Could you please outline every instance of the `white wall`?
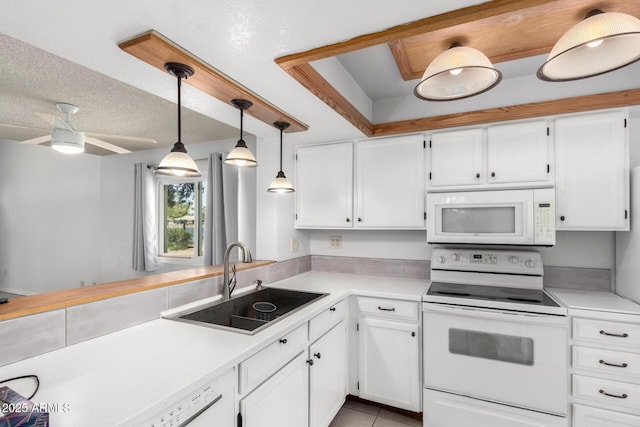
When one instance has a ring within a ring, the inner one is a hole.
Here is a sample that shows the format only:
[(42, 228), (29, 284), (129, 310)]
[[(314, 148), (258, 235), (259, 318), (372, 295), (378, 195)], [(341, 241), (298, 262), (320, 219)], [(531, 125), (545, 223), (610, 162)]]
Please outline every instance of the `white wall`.
[(84, 154), (66, 156), (47, 147), (26, 145), (3, 141), (0, 145), (0, 289), (30, 294), (53, 290), (80, 286), (82, 280), (87, 284), (100, 279), (95, 267), (101, 244), (99, 236), (100, 222), (100, 193), (101, 163), (99, 157)]

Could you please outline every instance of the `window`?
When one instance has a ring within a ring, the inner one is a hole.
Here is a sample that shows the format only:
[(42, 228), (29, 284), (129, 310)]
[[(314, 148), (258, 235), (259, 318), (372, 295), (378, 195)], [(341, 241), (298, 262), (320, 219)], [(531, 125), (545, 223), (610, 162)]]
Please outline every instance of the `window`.
[(163, 177), (158, 183), (158, 192), (159, 256), (164, 257), (191, 259), (197, 259), (203, 256), (204, 250), (204, 229), (206, 181), (191, 178), (187, 179)]

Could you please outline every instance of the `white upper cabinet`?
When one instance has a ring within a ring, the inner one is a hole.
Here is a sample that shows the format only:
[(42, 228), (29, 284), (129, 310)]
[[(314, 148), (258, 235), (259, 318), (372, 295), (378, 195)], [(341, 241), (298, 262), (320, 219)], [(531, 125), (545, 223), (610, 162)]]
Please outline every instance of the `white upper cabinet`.
[(374, 229), (425, 229), (424, 188), (425, 184), (424, 163), (424, 138), (420, 135), (407, 136), (373, 140), (363, 140), (355, 143), (355, 164), (354, 159), (354, 143), (350, 142), (297, 147), (296, 178), (296, 228), (351, 228)]
[(296, 152), (296, 227), (305, 228), (350, 228), (354, 225), (352, 221), (353, 209), (353, 146), (351, 142), (340, 143), (312, 146), (300, 146)]
[(629, 230), (629, 192), (628, 135), (626, 111), (616, 110), (566, 117), (557, 119), (555, 124), (556, 144), (556, 229), (561, 230)]
[(550, 186), (554, 183), (551, 164), (553, 151), (546, 120), (537, 120), (454, 131), (438, 132), (431, 135), (429, 159), (429, 190), (434, 191), (465, 190), (526, 187), (537, 186)]
[(551, 170), (550, 166), (549, 133), (546, 120), (541, 120), (530, 122), (490, 126), (487, 133), (487, 182), (491, 184), (512, 183), (546, 183), (550, 178)]
[(442, 187), (476, 185), (482, 184), (483, 180), (483, 129), (476, 129), (441, 132), (431, 134), (429, 165), (429, 181), (431, 187)]
[(421, 134), (403, 137), (358, 141), (356, 145), (356, 228), (425, 228), (424, 214), (425, 210), (424, 201), (425, 180), (424, 171), (424, 140)]

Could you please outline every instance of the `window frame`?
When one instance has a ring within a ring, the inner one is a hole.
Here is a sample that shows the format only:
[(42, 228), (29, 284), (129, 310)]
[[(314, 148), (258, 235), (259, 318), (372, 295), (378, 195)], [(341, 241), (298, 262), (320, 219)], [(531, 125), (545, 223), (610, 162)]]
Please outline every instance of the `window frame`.
[[(199, 266), (204, 265), (204, 253), (199, 253), (200, 244), (204, 239), (204, 232), (200, 230), (202, 208), (206, 194), (204, 194), (206, 180), (203, 176), (199, 177), (178, 177), (164, 176), (160, 177), (156, 174), (157, 216), (157, 240), (158, 258), (161, 263), (184, 264)], [(168, 253), (164, 251), (166, 235), (166, 230), (165, 226), (166, 220), (165, 191), (165, 186), (173, 184), (183, 184), (186, 183), (194, 183), (194, 233), (193, 237), (194, 245), (194, 251), (193, 255), (179, 255)]]

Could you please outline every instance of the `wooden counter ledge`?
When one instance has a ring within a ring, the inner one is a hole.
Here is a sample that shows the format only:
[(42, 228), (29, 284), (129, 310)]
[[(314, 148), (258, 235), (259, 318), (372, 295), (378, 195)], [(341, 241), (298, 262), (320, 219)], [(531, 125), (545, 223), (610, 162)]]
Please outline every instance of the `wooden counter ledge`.
[[(223, 265), (217, 265), (183, 270), (106, 283), (79, 288), (75, 288), (16, 298), (4, 304), (0, 304), (0, 321), (49, 311), (144, 291), (207, 278), (223, 275)], [(242, 271), (272, 264), (276, 261), (254, 261), (248, 264), (237, 262), (236, 267), (237, 271)]]

